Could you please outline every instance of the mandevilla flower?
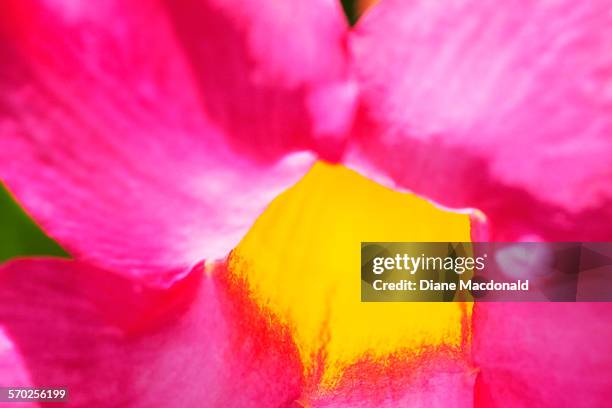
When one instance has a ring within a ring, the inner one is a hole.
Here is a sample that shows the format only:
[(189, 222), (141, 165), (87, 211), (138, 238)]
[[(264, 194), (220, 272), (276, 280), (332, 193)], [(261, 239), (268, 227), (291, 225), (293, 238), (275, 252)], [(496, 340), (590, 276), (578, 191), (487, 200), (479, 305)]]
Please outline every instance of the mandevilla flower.
[(45, 232), (64, 246), (72, 259), (34, 258), (12, 260), (0, 267), (0, 386), (69, 387), (69, 406), (285, 407), (606, 406), (612, 397), (612, 329), (609, 304), (360, 303), (359, 241), (612, 240), (612, 5), (611, 0), (468, 1), (382, 0), (370, 8), (353, 29), (347, 25), (338, 1), (138, 0), (110, 1), (4, 0), (0, 5), (0, 179)]

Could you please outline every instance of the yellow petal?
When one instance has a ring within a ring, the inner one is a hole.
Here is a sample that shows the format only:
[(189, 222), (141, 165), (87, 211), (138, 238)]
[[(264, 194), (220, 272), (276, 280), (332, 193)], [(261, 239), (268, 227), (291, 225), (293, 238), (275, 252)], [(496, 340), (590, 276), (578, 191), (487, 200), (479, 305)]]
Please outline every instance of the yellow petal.
[(256, 303), (274, 313), (292, 332), (308, 377), (317, 376), (324, 387), (332, 387), (340, 380), (343, 370), (365, 358), (383, 361), (389, 355), (405, 352), (413, 356), (436, 347), (460, 349), (465, 340), (463, 324), (470, 309), (463, 303), (361, 303), (360, 298), (360, 241), (470, 241), (469, 216), (441, 210), (430, 203), (413, 195), (391, 191), (343, 167), (318, 163), (298, 184), (277, 198), (259, 219), (230, 257), (230, 269), (234, 277), (246, 280)]

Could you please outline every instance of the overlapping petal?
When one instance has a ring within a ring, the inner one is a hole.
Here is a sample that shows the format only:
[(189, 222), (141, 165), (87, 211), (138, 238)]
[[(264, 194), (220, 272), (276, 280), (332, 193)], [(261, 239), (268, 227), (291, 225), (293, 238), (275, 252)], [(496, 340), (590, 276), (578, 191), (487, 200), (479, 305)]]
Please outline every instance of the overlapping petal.
[[(611, 239), (612, 201), (612, 59), (612, 17), (609, 0), (578, 3), (564, 0), (547, 1), (485, 2), (462, 1), (442, 2), (385, 0), (369, 11), (358, 25), (351, 42), (356, 72), (363, 94), (358, 128), (359, 134), (348, 161), (367, 174), (382, 178), (451, 207), (476, 207), (485, 213), (487, 224), (473, 229), (475, 240), (541, 239), (546, 240), (607, 240)], [(610, 396), (609, 374), (612, 364), (607, 356), (611, 336), (605, 322), (611, 308), (603, 304), (479, 304), (474, 305), (473, 339), (474, 363), (479, 369), (474, 398), (475, 406), (524, 406), (605, 405)]]
[[(285, 407), (300, 396), (302, 384), (302, 370), (296, 350), (285, 329), (250, 302), (239, 282), (230, 282), (221, 268), (206, 275), (201, 267), (167, 290), (148, 289), (121, 276), (71, 260), (23, 260), (10, 262), (0, 270), (0, 327), (15, 346), (21, 363), (26, 367), (32, 386), (63, 386), (69, 389), (69, 406), (84, 407), (128, 406), (133, 407), (167, 406), (248, 407)], [(0, 368), (16, 363), (0, 352)]]
[(76, 257), (157, 283), (169, 284), (203, 258), (223, 257), (238, 242), (261, 210), (277, 194), (298, 179), (311, 164), (311, 155), (299, 152), (310, 149), (331, 157), (341, 144), (350, 119), (353, 94), (345, 79), (343, 44), (346, 25), (333, 2), (322, 0), (303, 5), (267, 1), (257, 5), (210, 1), (188, 2), (127, 1), (87, 2), (29, 0), (3, 2), (0, 8), (0, 177), (40, 225)]
[(463, 0), (445, 2), (386, 0), (373, 7), (358, 24), (350, 40), (354, 66), (363, 97), (356, 145), (348, 161), (366, 173), (387, 176), (396, 184), (450, 207), (475, 207), (484, 212), (489, 222), (489, 239), (512, 240), (527, 237), (552, 240), (609, 239), (612, 216), (612, 74), (612, 19), (609, 0), (575, 2), (570, 0), (501, 2)]
[(349, 78), (345, 46), (348, 24), (338, 1), (332, 0), (318, 0), (314, 2), (287, 2), (269, 1), (247, 2), (235, 0), (166, 0), (166, 5), (178, 37), (187, 54), (203, 96), (202, 100), (206, 110), (218, 125), (223, 128), (233, 146), (239, 151), (252, 154), (261, 159), (283, 156), (288, 150), (314, 148), (323, 158), (337, 160), (342, 153), (346, 136), (352, 124), (356, 88)]

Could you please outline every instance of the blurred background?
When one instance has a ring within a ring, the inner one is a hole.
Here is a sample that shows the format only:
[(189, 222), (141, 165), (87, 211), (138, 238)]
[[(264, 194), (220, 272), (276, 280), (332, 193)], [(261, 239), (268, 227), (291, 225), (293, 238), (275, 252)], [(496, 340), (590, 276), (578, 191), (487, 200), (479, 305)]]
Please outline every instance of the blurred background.
[[(44, 234), (24, 211), (18, 205), (0, 181), (0, 263), (14, 257), (38, 255), (67, 256), (66, 252), (56, 243)], [(351, 24), (355, 23), (358, 17), (369, 5), (373, 4), (377, 0), (341, 0), (347, 18)]]
[(33, 255), (42, 255), (65, 256), (65, 252), (52, 240), (46, 236), (15, 202), (5, 188), (0, 183), (0, 262), (4, 262), (8, 259), (15, 257)]

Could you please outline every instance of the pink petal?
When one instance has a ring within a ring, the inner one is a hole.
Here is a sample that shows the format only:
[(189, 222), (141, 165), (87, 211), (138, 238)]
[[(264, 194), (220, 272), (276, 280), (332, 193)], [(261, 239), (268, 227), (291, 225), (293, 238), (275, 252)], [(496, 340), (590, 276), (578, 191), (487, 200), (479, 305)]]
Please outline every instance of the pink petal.
[[(342, 145), (354, 93), (344, 79), (342, 40), (346, 24), (330, 1), (285, 5), (268, 0), (256, 8), (236, 7), (204, 1), (197, 5), (168, 2), (168, 9), (154, 1), (71, 2), (67, 1), (3, 1), (0, 12), (0, 177), (32, 216), (75, 257), (164, 285), (184, 274), (201, 259), (226, 256), (271, 199), (297, 180), (312, 163), (312, 155), (297, 151), (312, 148), (329, 157)], [(337, 113), (320, 107), (338, 105)]]
[(365, 361), (348, 370), (340, 384), (335, 389), (319, 391), (311, 396), (306, 405), (318, 408), (369, 408), (426, 407), (430, 408), (445, 407), (473, 407), (473, 393), (475, 370), (455, 351), (433, 350), (420, 356), (395, 360), (391, 358), (383, 366)]
[(463, 0), (448, 2), (384, 0), (362, 17), (351, 39), (351, 50), (363, 96), (359, 126), (361, 130), (348, 162), (376, 177), (388, 176), (400, 187), (409, 189), (452, 208), (474, 207), (483, 211), (490, 221), (490, 239), (511, 240), (529, 235), (558, 240), (610, 239), (612, 231), (607, 224), (612, 220), (612, 55), (612, 17), (609, 0), (577, 2), (571, 0), (502, 2), (490, 0), (476, 2)]
[(0, 327), (0, 383), (4, 386), (23, 386), (21, 387), (31, 386), (31, 382), (21, 356), (13, 343), (4, 331)]
[(285, 154), (288, 149), (316, 148), (323, 157), (336, 160), (342, 152), (345, 137), (352, 123), (352, 112), (355, 87), (348, 79), (345, 46), (348, 23), (342, 12), (340, 2), (332, 0), (298, 1), (187, 0), (173, 0), (166, 3), (178, 37), (186, 50), (199, 84), (205, 108), (215, 122), (225, 130), (233, 145), (240, 151), (251, 153), (260, 158), (275, 157)]
[[(0, 326), (0, 387), (31, 387), (33, 386), (28, 374), (27, 369), (22, 358), (11, 339), (7, 335)], [(11, 402), (8, 406), (16, 408), (35, 408), (40, 406), (35, 402)]]
[(302, 369), (297, 352), (285, 329), (251, 303), (239, 283), (227, 281), (222, 269), (205, 276), (201, 267), (167, 290), (147, 289), (119, 276), (75, 261), (65, 260), (24, 260), (10, 263), (0, 270), (0, 324), (17, 347), (27, 367), (33, 384), (37, 386), (68, 386), (70, 395), (70, 406), (89, 407), (123, 406), (138, 407), (162, 406), (175, 407), (197, 406), (210, 407), (272, 407), (285, 406), (298, 397), (301, 391)]
[(576, 304), (561, 303), (505, 304), (480, 303), (474, 306), (474, 322), (473, 343), (475, 364), (481, 367), (475, 389), (475, 406), (481, 407), (532, 406), (547, 406), (598, 407), (608, 406), (612, 397), (612, 356), (610, 352), (612, 341), (612, 327), (609, 322), (612, 309), (609, 304), (582, 303)]

